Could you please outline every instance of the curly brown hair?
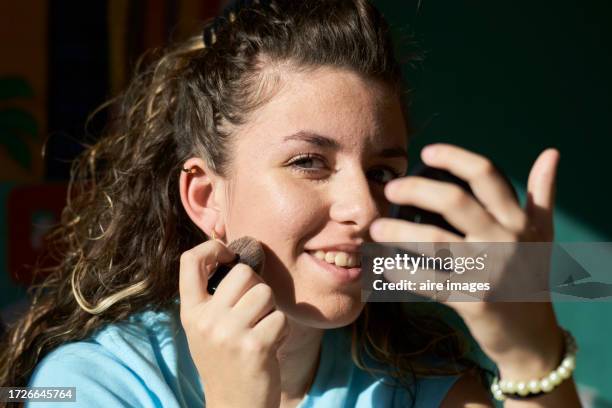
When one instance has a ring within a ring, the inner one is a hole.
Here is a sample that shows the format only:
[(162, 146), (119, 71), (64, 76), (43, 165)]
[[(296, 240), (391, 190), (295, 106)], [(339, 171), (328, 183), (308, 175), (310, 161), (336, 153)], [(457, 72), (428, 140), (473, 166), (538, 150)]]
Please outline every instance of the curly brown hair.
[[(87, 147), (73, 164), (67, 202), (60, 223), (49, 235), (55, 267), (35, 270), (41, 281), (30, 289), (31, 305), (26, 314), (11, 327), (0, 346), (0, 386), (25, 386), (35, 366), (50, 351), (65, 343), (84, 339), (103, 326), (123, 319), (146, 308), (161, 310), (169, 308), (178, 295), (178, 271), (180, 254), (208, 239), (188, 217), (181, 204), (178, 183), (182, 163), (190, 157), (201, 156), (218, 175), (226, 175), (231, 165), (231, 153), (228, 148), (232, 135), (227, 126), (244, 124), (247, 114), (268, 100), (276, 80), (266, 68), (288, 62), (296, 69), (329, 66), (343, 68), (388, 84), (403, 99), (401, 69), (393, 49), (389, 27), (380, 13), (365, 0), (317, 0), (303, 1), (281, 0), (266, 2), (262, 0), (243, 4), (206, 23), (204, 32), (158, 53), (152, 63), (142, 63), (126, 92), (102, 107), (111, 109), (113, 119), (101, 138)], [(353, 358), (358, 365), (368, 368), (364, 361), (366, 355), (386, 364), (392, 377), (403, 380), (429, 374), (457, 374), (476, 366), (465, 358), (467, 350), (460, 334), (433, 316), (407, 317), (398, 304), (368, 304), (353, 326)], [(440, 355), (446, 363), (435, 369), (419, 362), (419, 357), (427, 353)]]

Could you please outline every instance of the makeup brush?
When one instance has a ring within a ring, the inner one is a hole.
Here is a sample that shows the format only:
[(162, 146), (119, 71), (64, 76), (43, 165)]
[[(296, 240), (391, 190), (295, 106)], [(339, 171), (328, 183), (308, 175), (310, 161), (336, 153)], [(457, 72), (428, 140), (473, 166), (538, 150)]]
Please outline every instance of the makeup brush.
[(245, 264), (252, 268), (256, 273), (261, 274), (265, 259), (265, 255), (261, 244), (255, 239), (251, 237), (245, 236), (231, 242), (227, 247), (236, 253), (236, 257), (233, 261), (224, 264), (220, 264), (209, 279), (207, 290), (210, 295), (214, 294), (218, 286), (223, 279), (236, 264), (241, 263)]

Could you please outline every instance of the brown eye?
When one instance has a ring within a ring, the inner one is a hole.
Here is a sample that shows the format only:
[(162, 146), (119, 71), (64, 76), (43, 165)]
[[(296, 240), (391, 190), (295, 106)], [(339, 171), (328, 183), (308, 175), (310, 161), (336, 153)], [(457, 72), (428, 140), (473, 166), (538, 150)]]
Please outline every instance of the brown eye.
[(317, 160), (313, 159), (301, 159), (293, 163), (295, 165), (304, 168), (315, 168), (317, 163)]
[(381, 184), (385, 184), (394, 179), (399, 177), (399, 173), (392, 169), (385, 167), (380, 167), (370, 170), (368, 173), (368, 178), (377, 183)]
[(326, 163), (320, 158), (316, 156), (310, 155), (303, 155), (296, 158), (289, 163), (291, 166), (298, 170), (307, 171), (315, 171), (326, 168)]

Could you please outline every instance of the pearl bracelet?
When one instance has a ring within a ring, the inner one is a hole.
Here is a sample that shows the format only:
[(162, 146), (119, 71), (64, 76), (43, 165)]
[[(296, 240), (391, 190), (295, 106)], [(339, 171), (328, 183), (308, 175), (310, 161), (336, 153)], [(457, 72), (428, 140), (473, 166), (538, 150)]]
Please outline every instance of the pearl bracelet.
[(565, 352), (561, 364), (547, 375), (539, 379), (534, 379), (527, 381), (523, 381), (501, 380), (497, 377), (495, 377), (491, 386), (491, 390), (495, 399), (499, 401), (504, 401), (507, 397), (520, 399), (525, 398), (529, 398), (541, 394), (548, 393), (566, 379), (570, 378), (575, 368), (576, 360), (576, 354), (578, 350), (576, 342), (574, 338), (569, 331), (562, 329), (565, 342)]

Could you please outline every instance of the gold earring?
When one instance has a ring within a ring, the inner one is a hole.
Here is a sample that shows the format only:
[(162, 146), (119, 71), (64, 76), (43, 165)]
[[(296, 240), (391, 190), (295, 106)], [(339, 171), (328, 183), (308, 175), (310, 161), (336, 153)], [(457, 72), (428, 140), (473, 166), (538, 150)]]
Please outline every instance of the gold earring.
[(193, 174), (197, 172), (197, 169), (194, 167), (192, 167), (189, 169), (183, 167), (182, 170), (183, 171), (190, 174)]
[(216, 240), (216, 235), (214, 229), (212, 231), (212, 239), (215, 240)]

